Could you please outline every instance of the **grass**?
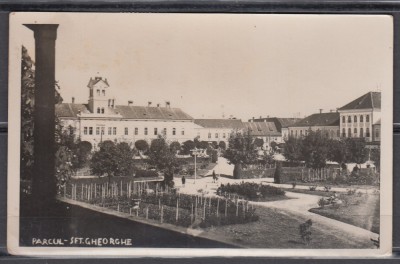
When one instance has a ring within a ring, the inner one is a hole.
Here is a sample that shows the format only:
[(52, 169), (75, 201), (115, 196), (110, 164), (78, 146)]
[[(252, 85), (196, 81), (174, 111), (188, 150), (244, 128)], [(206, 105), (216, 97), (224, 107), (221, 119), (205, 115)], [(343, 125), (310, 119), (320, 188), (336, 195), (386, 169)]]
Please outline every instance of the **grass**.
[(312, 234), (312, 242), (307, 246), (301, 239), (299, 233), (299, 225), (307, 220), (306, 218), (289, 213), (270, 208), (262, 207), (257, 207), (256, 212), (260, 216), (259, 221), (245, 224), (204, 228), (207, 237), (213, 238), (226, 241), (232, 243), (248, 248), (311, 248), (321, 249), (358, 248), (373, 248), (372, 241), (358, 241), (355, 238), (346, 236), (345, 234), (326, 226), (322, 227), (315, 225), (311, 228)]
[(316, 208), (310, 209), (310, 212), (316, 213), (326, 217), (347, 223), (356, 226), (369, 230), (375, 233), (379, 233), (380, 217), (380, 203), (379, 195), (371, 194), (367, 195), (363, 194), (359, 196), (358, 195), (354, 195), (340, 194), (339, 199), (343, 200), (347, 200), (347, 204), (342, 205), (337, 208), (330, 206), (326, 206), (323, 208)]

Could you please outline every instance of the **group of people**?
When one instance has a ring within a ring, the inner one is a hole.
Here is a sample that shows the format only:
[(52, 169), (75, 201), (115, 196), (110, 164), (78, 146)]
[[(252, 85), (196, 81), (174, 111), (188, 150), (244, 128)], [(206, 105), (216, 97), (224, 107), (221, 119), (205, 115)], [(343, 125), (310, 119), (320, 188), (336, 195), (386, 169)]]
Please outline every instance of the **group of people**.
[[(213, 178), (213, 183), (219, 182), (218, 181), (218, 177), (215, 172), (215, 171), (214, 169), (212, 174)], [(182, 183), (182, 186), (185, 187), (186, 179), (184, 175), (183, 175), (181, 179)]]

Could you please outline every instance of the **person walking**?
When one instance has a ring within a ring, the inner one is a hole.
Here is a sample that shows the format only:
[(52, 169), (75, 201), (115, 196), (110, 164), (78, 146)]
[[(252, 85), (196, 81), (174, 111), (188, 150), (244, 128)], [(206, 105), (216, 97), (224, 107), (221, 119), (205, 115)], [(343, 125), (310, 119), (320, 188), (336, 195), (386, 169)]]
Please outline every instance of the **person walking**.
[(216, 181), (216, 176), (215, 171), (214, 169), (212, 174), (213, 178), (213, 183), (217, 182)]
[(184, 175), (183, 175), (181, 180), (182, 182), (182, 186), (185, 187), (185, 184), (186, 180)]

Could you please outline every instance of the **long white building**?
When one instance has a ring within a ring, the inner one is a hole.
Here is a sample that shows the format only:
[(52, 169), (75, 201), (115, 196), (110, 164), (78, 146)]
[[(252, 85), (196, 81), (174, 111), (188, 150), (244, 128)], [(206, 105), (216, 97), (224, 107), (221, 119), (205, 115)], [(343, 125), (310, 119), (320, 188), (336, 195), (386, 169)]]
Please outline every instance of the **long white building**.
[(195, 137), (194, 120), (192, 117), (178, 108), (172, 108), (167, 101), (165, 106), (158, 105), (136, 106), (130, 102), (125, 105), (116, 105), (113, 90), (106, 79), (98, 77), (89, 80), (88, 89), (89, 99), (87, 104), (79, 104), (75, 103), (73, 98), (72, 103), (64, 103), (56, 105), (56, 114), (63, 123), (64, 127), (71, 126), (75, 128), (75, 133), (81, 140), (90, 142), (95, 150), (101, 141), (108, 140), (112, 140), (123, 141), (133, 143), (138, 140), (143, 139), (149, 142), (161, 135), (165, 135), (168, 141), (174, 141), (183, 142), (187, 140), (191, 140)]

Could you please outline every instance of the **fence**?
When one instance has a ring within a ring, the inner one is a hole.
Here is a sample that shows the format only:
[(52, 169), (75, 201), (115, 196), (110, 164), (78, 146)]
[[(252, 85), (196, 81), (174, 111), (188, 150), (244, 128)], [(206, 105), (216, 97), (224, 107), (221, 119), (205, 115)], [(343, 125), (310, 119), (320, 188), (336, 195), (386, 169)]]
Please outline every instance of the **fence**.
[(195, 195), (187, 195), (176, 192), (176, 189), (162, 189), (158, 182), (152, 190), (147, 182), (128, 182), (126, 184), (115, 182), (111, 184), (106, 183), (100, 184), (93, 183), (89, 184), (68, 184), (63, 187), (60, 193), (60, 196), (74, 200), (81, 201), (125, 213), (133, 217), (137, 217), (156, 220), (162, 223), (168, 223), (186, 227), (197, 225), (201, 227), (205, 227), (217, 225), (244, 223), (259, 220), (252, 205), (249, 205), (248, 201), (236, 196), (232, 199), (211, 197), (207, 197), (203, 194)]
[(330, 168), (314, 169), (303, 167), (282, 167), (281, 179), (280, 183), (285, 183), (298, 181), (307, 182), (320, 182), (325, 181), (329, 179), (335, 179), (339, 174), (339, 170), (335, 168)]

